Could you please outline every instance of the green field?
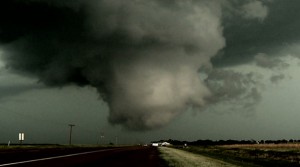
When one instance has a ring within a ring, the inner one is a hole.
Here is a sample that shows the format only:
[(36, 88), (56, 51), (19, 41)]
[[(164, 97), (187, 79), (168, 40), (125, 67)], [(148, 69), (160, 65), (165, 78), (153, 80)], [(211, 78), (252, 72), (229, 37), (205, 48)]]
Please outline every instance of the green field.
[(239, 144), (237, 145), (232, 145), (210, 146), (192, 146), (182, 149), (195, 153), (200, 154), (218, 159), (238, 165), (251, 167), (252, 166), (300, 166), (300, 144), (251, 144), (247, 145)]

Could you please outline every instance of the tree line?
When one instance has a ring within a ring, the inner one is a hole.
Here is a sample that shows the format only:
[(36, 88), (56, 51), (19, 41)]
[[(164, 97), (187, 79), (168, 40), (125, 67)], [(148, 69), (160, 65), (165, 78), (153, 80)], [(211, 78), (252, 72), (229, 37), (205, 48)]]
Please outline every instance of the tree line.
[(168, 139), (169, 140), (164, 140), (154, 141), (151, 143), (158, 143), (167, 142), (173, 145), (186, 145), (184, 144), (191, 145), (199, 146), (216, 145), (224, 145), (243, 144), (279, 144), (296, 143), (300, 143), (300, 140), (296, 140), (292, 139), (288, 140), (284, 139), (278, 140), (252, 140), (254, 139), (248, 140), (230, 140), (232, 139), (226, 140), (211, 140), (207, 139), (205, 140), (187, 141), (182, 141), (178, 140)]

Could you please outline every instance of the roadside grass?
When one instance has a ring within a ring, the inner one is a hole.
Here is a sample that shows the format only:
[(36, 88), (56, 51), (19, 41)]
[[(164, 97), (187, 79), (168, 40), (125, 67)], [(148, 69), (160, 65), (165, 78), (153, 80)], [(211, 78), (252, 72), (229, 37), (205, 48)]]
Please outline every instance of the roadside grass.
[(172, 151), (171, 151), (168, 149), (163, 148), (159, 148), (159, 152), (160, 150), (161, 155), (160, 155), (163, 160), (167, 163), (169, 167), (176, 167), (183, 166), (185, 165), (183, 161), (178, 159), (177, 159), (176, 155), (173, 154)]
[(285, 144), (242, 144), (226, 145), (222, 145), (219, 147), (223, 148), (227, 148), (231, 149), (233, 148), (246, 149), (250, 149), (254, 150), (256, 149), (263, 150), (268, 151), (266, 150), (281, 151), (293, 151), (300, 152), (300, 144), (298, 143), (293, 144), (289, 143)]
[(38, 149), (58, 148), (62, 148), (62, 146), (56, 145), (9, 145), (11, 146), (4, 145), (0, 145), (0, 152), (4, 151), (23, 150)]
[(247, 166), (251, 167), (258, 166), (300, 166), (300, 148), (299, 144), (255, 144), (251, 145), (234, 145), (212, 146), (192, 146), (184, 150), (186, 150), (195, 153), (219, 159), (228, 162), (243, 166)]
[(167, 163), (169, 167), (200, 167), (198, 166), (205, 167), (212, 167), (210, 166), (219, 167), (234, 167), (236, 166), (219, 160), (218, 160), (196, 154), (182, 150), (168, 147), (159, 147), (159, 150), (161, 154), (161, 158)]

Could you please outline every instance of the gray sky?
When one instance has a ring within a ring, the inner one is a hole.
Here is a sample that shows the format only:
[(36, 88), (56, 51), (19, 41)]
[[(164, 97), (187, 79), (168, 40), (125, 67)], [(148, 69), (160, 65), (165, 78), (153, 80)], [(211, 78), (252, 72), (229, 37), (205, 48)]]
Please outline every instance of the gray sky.
[[(0, 1), (0, 78), (0, 143), (17, 142), (18, 132), (24, 132), (27, 143), (68, 143), (69, 123), (75, 124), (73, 138), (73, 143), (104, 143), (113, 142), (126, 143), (147, 142), (160, 139), (172, 139), (187, 140), (210, 139), (216, 140), (223, 139), (300, 139), (298, 119), (300, 116), (298, 99), (299, 79), (299, 56), (298, 31), (300, 27), (299, 12), (296, 7), (300, 2), (296, 0), (285, 1), (277, 0), (249, 0), (241, 2), (233, 0), (166, 1), (120, 1), (91, 0), (61, 1), (33, 0), (26, 1)], [(100, 141), (101, 133), (106, 137)]]

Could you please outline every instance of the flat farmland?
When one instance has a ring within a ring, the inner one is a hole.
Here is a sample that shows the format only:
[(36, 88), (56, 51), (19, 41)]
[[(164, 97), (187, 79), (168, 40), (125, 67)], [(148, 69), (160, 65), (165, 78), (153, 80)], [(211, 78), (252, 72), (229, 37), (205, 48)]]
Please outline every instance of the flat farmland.
[(228, 162), (238, 165), (243, 166), (250, 166), (248, 167), (257, 166), (296, 166), (300, 166), (300, 144), (239, 144), (235, 145), (231, 145), (209, 146), (191, 146), (187, 148), (184, 148), (184, 150), (195, 153), (207, 156)]
[(240, 166), (247, 167), (270, 166), (274, 167), (279, 166), (290, 167), (300, 166), (300, 144), (234, 144), (232, 145), (198, 146), (178, 147), (145, 147), (141, 146), (119, 147), (77, 147), (55, 146), (38, 146), (4, 147), (0, 148), (0, 166), (31, 166), (29, 167), (38, 166), (54, 166), (58, 167), (75, 166), (144, 166), (155, 167), (160, 166), (179, 167), (183, 167), (187, 166), (192, 167), (207, 167), (211, 166), (216, 167), (231, 167)]

